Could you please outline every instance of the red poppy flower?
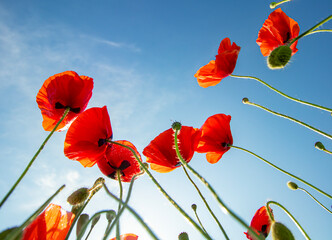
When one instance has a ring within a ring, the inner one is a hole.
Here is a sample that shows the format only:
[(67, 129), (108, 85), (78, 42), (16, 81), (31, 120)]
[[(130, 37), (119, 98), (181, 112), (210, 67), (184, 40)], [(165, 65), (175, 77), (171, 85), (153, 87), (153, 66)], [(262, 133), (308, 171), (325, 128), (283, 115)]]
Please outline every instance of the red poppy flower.
[(43, 123), (42, 123), (44, 130), (51, 132), (63, 115), (65, 108), (70, 107), (70, 111), (65, 118), (60, 124), (57, 129), (57, 131), (65, 130), (68, 125), (82, 112), (84, 111), (92, 95), (93, 83), (93, 79), (86, 76), (79, 76), (75, 71), (68, 71), (54, 75), (47, 79), (39, 91), (36, 98), (37, 104), (41, 111), (43, 119)]
[[(155, 171), (163, 173), (169, 172), (173, 170), (181, 165), (176, 153), (174, 143), (174, 130), (170, 128), (157, 136), (154, 140), (152, 140), (148, 146), (143, 150), (143, 155), (147, 156), (147, 162), (151, 163), (150, 166)], [(197, 143), (199, 135), (199, 131), (195, 128), (186, 126), (182, 126), (182, 127), (178, 134), (178, 144), (180, 152), (184, 160), (188, 162), (192, 159), (194, 152), (195, 147)]]
[(226, 152), (231, 148), (226, 145), (228, 144), (233, 145), (233, 140), (230, 128), (230, 124), (231, 116), (223, 114), (217, 114), (208, 118), (203, 125), (200, 130), (201, 134), (197, 148), (194, 150), (200, 153), (207, 153), (206, 157), (209, 163), (215, 163), (219, 161), (225, 152)]
[(53, 240), (55, 239), (60, 240), (64, 240), (67, 234), (74, 219), (75, 215), (72, 213), (64, 210), (59, 206), (54, 204), (50, 204), (36, 219), (25, 228), (23, 232), (23, 236), (22, 240)]
[[(126, 182), (130, 182), (133, 176), (141, 172), (139, 164), (132, 152), (128, 149), (122, 146), (115, 144), (111, 144), (107, 149), (105, 154), (97, 163), (99, 168), (103, 174), (113, 179), (117, 179), (117, 170), (119, 170), (121, 174), (121, 181)], [(141, 159), (140, 155), (134, 145), (128, 141), (123, 140), (121, 141), (115, 141), (117, 142), (130, 147), (136, 152), (137, 156)]]
[(240, 49), (241, 48), (234, 43), (231, 46), (231, 42), (229, 38), (226, 38), (221, 41), (218, 51), (218, 55), (216, 55), (216, 60), (212, 60), (206, 65), (200, 68), (193, 77), (196, 77), (199, 85), (204, 88), (217, 85), (222, 79), (230, 75), (234, 70), (237, 60)]
[[(270, 231), (271, 225), (271, 221), (268, 214), (267, 210), (265, 206), (264, 206), (259, 209), (256, 212), (251, 222), (250, 227), (259, 235), (263, 234), (265, 238), (267, 237)], [(255, 239), (251, 237), (248, 232), (244, 234), (246, 235), (248, 239), (253, 240)], [(271, 208), (270, 211), (272, 212)]]
[(77, 118), (71, 125), (67, 132), (64, 144), (64, 154), (70, 159), (79, 161), (84, 167), (92, 167), (98, 160), (102, 158), (105, 153), (108, 144), (107, 141), (112, 138), (112, 130), (109, 116), (107, 110), (106, 106), (100, 108), (97, 107), (88, 109), (77, 117)]
[[(260, 47), (261, 53), (262, 51), (263, 56), (269, 56), (272, 51), (278, 47), (284, 45), (288, 43), (299, 35), (300, 28), (297, 22), (290, 18), (279, 8), (272, 12), (264, 23), (258, 34), (258, 38), (257, 38), (256, 42)], [(298, 49), (296, 48), (297, 42), (296, 40), (290, 47), (292, 51), (292, 55), (296, 53)]]
[[(120, 236), (120, 240), (137, 240), (138, 238), (138, 236), (134, 234), (125, 234)], [(111, 238), (113, 239), (109, 239), (112, 240), (116, 240), (116, 238)]]

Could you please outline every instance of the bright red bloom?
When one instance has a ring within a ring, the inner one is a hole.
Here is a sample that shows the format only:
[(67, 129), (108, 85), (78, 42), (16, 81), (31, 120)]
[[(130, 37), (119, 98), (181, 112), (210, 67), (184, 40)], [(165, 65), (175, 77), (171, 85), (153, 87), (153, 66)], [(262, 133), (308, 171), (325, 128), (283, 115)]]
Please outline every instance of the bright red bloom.
[[(137, 240), (138, 238), (138, 236), (134, 234), (125, 234), (120, 236), (120, 240)], [(111, 238), (113, 239), (109, 239), (112, 240), (116, 240), (116, 238)]]
[(23, 236), (22, 240), (64, 240), (67, 234), (74, 219), (75, 215), (72, 213), (64, 210), (59, 206), (54, 204), (50, 204), (36, 219), (25, 228), (23, 232)]
[(234, 43), (231, 46), (231, 42), (229, 38), (226, 38), (221, 41), (218, 51), (218, 55), (216, 55), (216, 60), (212, 60), (206, 65), (200, 68), (193, 77), (196, 77), (199, 85), (204, 88), (217, 85), (222, 79), (230, 75), (234, 70), (237, 60), (240, 49), (241, 48)]
[(71, 125), (66, 135), (64, 146), (64, 154), (70, 159), (79, 161), (84, 167), (91, 167), (100, 159), (105, 155), (106, 149), (109, 144), (106, 142), (112, 138), (112, 130), (109, 116), (107, 110), (106, 106), (100, 108), (97, 107), (88, 109), (77, 117), (77, 118)]
[[(256, 42), (260, 47), (261, 53), (262, 51), (263, 56), (269, 56), (272, 51), (278, 47), (284, 45), (288, 43), (299, 35), (300, 28), (297, 22), (290, 18), (279, 8), (278, 8), (269, 15), (268, 19), (264, 22), (263, 26), (260, 30)], [(297, 42), (296, 40), (290, 47), (292, 51), (292, 55), (296, 53), (298, 49), (296, 48)]]
[[(99, 168), (103, 174), (113, 179), (117, 179), (117, 170), (120, 170), (121, 176), (121, 181), (126, 182), (130, 182), (133, 176), (141, 172), (139, 164), (132, 152), (128, 149), (122, 146), (115, 144), (113, 144), (108, 147), (104, 156), (97, 163)], [(140, 155), (134, 145), (128, 141), (123, 140), (121, 141), (115, 141), (117, 142), (130, 147), (136, 152), (137, 156), (141, 159)]]
[[(180, 161), (176, 154), (174, 142), (174, 130), (170, 128), (157, 136), (154, 140), (152, 140), (148, 146), (143, 150), (143, 155), (147, 156), (147, 162), (151, 163), (150, 166), (155, 171), (163, 173), (169, 172), (180, 166)], [(178, 142), (179, 150), (184, 160), (188, 162), (192, 159), (194, 152), (195, 147), (197, 143), (199, 135), (199, 131), (195, 128), (186, 126), (182, 126), (182, 127), (178, 134)]]
[(231, 116), (223, 114), (217, 114), (208, 118), (203, 125), (200, 130), (201, 134), (197, 148), (194, 150), (200, 153), (207, 153), (206, 157), (209, 163), (215, 163), (219, 161), (225, 152), (226, 152), (231, 148), (227, 146), (228, 144), (233, 145), (233, 140), (230, 128), (230, 124)]
[(42, 124), (45, 131), (52, 131), (57, 123), (63, 115), (65, 108), (70, 107), (70, 110), (68, 114), (58, 127), (57, 131), (65, 130), (68, 125), (82, 112), (84, 111), (92, 95), (93, 83), (93, 79), (86, 76), (79, 76), (75, 71), (65, 71), (67, 72), (60, 73), (48, 78), (44, 83), (37, 95), (36, 100), (42, 114), (43, 120)]
[[(259, 209), (256, 212), (251, 222), (250, 227), (259, 235), (263, 234), (265, 238), (267, 237), (270, 231), (271, 225), (271, 221), (268, 214), (267, 210), (265, 206), (264, 206)], [(248, 239), (253, 240), (255, 239), (251, 237), (248, 232), (244, 234), (246, 235)], [(270, 211), (272, 212), (271, 208)]]

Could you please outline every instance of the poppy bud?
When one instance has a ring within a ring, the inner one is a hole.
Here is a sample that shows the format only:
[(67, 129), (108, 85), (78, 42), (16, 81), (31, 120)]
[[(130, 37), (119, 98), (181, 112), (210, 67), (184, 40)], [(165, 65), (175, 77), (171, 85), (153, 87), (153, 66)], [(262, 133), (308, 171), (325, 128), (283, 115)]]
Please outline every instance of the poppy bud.
[(94, 227), (96, 225), (100, 218), (100, 215), (97, 215), (97, 216), (93, 218), (91, 225), (91, 227)]
[(192, 204), (191, 206), (194, 211), (196, 211), (197, 207), (197, 205), (196, 204)]
[(290, 47), (286, 45), (282, 45), (273, 50), (270, 54), (267, 60), (268, 67), (271, 69), (279, 69), (284, 68), (291, 58), (292, 54), (292, 51)]
[(275, 2), (271, 2), (270, 4), (270, 8), (273, 9), (277, 6), (277, 3)]
[[(82, 229), (85, 224), (89, 221), (89, 215), (87, 214), (81, 214), (77, 222), (76, 233), (77, 236), (81, 235), (80, 234), (83, 229)], [(85, 232), (86, 227), (84, 230)], [(84, 233), (83, 231), (82, 236)]]
[[(8, 236), (9, 236), (19, 228), (17, 227), (14, 227), (7, 229), (1, 232), (0, 235), (0, 239), (4, 239)], [(20, 234), (13, 240), (18, 240), (22, 239), (22, 235), (23, 233), (21, 229)]]
[(183, 232), (179, 234), (178, 239), (179, 240), (189, 240), (189, 237), (187, 233), (185, 232)]
[(249, 101), (249, 99), (247, 98), (243, 98), (242, 101), (243, 104), (247, 104)]
[(77, 215), (80, 210), (82, 206), (83, 205), (78, 204), (80, 205), (73, 205), (71, 211), (74, 215)]
[(67, 198), (67, 202), (72, 205), (78, 205), (84, 203), (85, 200), (89, 197), (90, 193), (89, 189), (87, 188), (80, 188), (74, 192)]
[(271, 228), (272, 239), (275, 240), (295, 240), (294, 236), (293, 235), (289, 229), (283, 224), (279, 222), (273, 222)]
[(317, 148), (319, 150), (326, 150), (324, 145), (320, 142), (316, 142), (315, 144), (315, 148)]
[(287, 185), (289, 189), (293, 190), (297, 190), (298, 189), (298, 185), (295, 183), (290, 181), (286, 183), (288, 184)]
[(175, 121), (174, 123), (173, 121), (172, 128), (174, 131), (179, 130), (181, 129), (182, 125), (180, 122)]
[(116, 212), (113, 210), (111, 210), (106, 213), (106, 217), (109, 222), (112, 222), (113, 220), (116, 216)]
[[(149, 168), (149, 164), (145, 162), (143, 162), (143, 164), (148, 170)], [(140, 170), (143, 171), (144, 171), (143, 167), (140, 166)]]

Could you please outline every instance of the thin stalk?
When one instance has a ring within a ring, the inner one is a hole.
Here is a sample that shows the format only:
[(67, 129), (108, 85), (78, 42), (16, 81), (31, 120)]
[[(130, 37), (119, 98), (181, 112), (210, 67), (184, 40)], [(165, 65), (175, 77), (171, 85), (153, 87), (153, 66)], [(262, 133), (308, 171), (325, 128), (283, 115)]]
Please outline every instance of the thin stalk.
[(280, 113), (274, 111), (260, 105), (253, 103), (248, 100), (249, 101), (244, 101), (244, 104), (246, 104), (254, 106), (260, 108), (277, 116), (290, 120), (307, 128), (313, 131), (322, 135), (323, 136), (328, 138), (332, 140), (332, 136), (331, 135), (326, 133), (303, 122), (296, 119)]
[(141, 215), (137, 214), (135, 210), (134, 210), (128, 205), (124, 202), (123, 202), (108, 190), (107, 186), (103, 183), (103, 186), (107, 194), (113, 198), (114, 199), (122, 204), (123, 208), (127, 208), (128, 211), (131, 212), (140, 223), (150, 235), (153, 238), (151, 239), (157, 240), (159, 239), (147, 225), (144, 221), (140, 216)]
[(306, 35), (309, 35), (322, 32), (332, 32), (332, 29), (321, 29), (319, 30), (311, 31), (311, 32)]
[(71, 108), (67, 107), (64, 112), (62, 117), (61, 118), (58, 122), (53, 129), (46, 138), (33, 157), (30, 161), (25, 169), (21, 175), (5, 196), (1, 202), (0, 205), (0, 209), (2, 206), (11, 194), (15, 189), (16, 187), (20, 182), (26, 174), (37, 157), (44, 147), (59, 125), (67, 115)]
[(137, 155), (135, 151), (130, 147), (114, 141), (108, 141), (108, 142), (119, 145), (126, 148), (131, 151), (140, 165), (143, 170), (144, 168), (144, 170), (151, 179), (153, 182), (157, 187), (163, 194), (166, 198), (182, 215), (199, 231), (206, 239), (212, 239), (207, 233), (203, 231), (197, 223), (180, 207), (168, 194), (161, 186), (153, 176), (148, 169), (143, 163)]
[(254, 153), (246, 149), (236, 146), (232, 145), (228, 145), (229, 147), (241, 150), (250, 154), (261, 160), (274, 168), (287, 175), (309, 186), (327, 197), (331, 199), (332, 199), (332, 196), (326, 193), (308, 182), (286, 171), (278, 167), (265, 159)]
[[(186, 175), (189, 180), (193, 185), (197, 191), (204, 203), (210, 213), (218, 225), (224, 235), (227, 240), (229, 240), (229, 239), (226, 232), (212, 210), (207, 202), (205, 198), (198, 187), (189, 175), (185, 167), (182, 165), (184, 171)], [(202, 227), (202, 224), (201, 225)]]
[(307, 191), (304, 189), (300, 187), (297, 188), (305, 192), (306, 193), (315, 201), (323, 208), (327, 211), (332, 214), (332, 211), (331, 211), (327, 208), (321, 203), (312, 195)]
[[(121, 208), (121, 204), (123, 195), (123, 191), (121, 179), (121, 175), (120, 170), (117, 170), (117, 176), (119, 184), (120, 194), (119, 192), (119, 197), (120, 201), (119, 202), (117, 214), (120, 212)], [(120, 218), (118, 218), (116, 222), (116, 239), (119, 240), (120, 240)]]
[(247, 223), (238, 216), (229, 208), (226, 205), (220, 198), (211, 185), (197, 172), (190, 166), (187, 163), (182, 157), (179, 151), (178, 142), (177, 140), (178, 130), (175, 130), (174, 138), (175, 148), (178, 157), (181, 163), (191, 171), (210, 191), (217, 201), (221, 206), (223, 208), (234, 218), (245, 228), (248, 229), (249, 233), (256, 239), (262, 239), (262, 237), (257, 234)]
[(273, 2), (270, 4), (270, 8), (273, 9), (277, 7), (277, 6), (290, 1), (292, 0), (282, 0), (284, 1), (277, 2)]
[(332, 19), (332, 15), (330, 15), (330, 16), (320, 22), (311, 28), (300, 35), (292, 40), (288, 45), (289, 46), (290, 46), (296, 41), (303, 37), (308, 35), (314, 30), (328, 21)]
[(202, 229), (206, 232), (207, 232), (202, 223), (198, 215), (196, 210), (194, 210), (195, 215)]
[(92, 225), (85, 239), (86, 240), (88, 239), (94, 227)]
[(262, 80), (256, 77), (250, 76), (243, 76), (235, 75), (231, 74), (230, 76), (236, 78), (248, 79), (252, 79), (255, 80), (264, 85), (275, 92), (286, 98), (299, 103), (316, 108), (322, 110), (332, 113), (332, 109), (330, 108), (329, 108), (315, 104), (304, 101), (290, 96), (280, 91), (268, 84)]
[(62, 185), (54, 194), (45, 201), (43, 205), (37, 209), (38, 210), (34, 212), (21, 226), (16, 228), (9, 236), (4, 239), (6, 240), (12, 240), (16, 239), (18, 235), (22, 232), (22, 230), (32, 222), (46, 207), (51, 201), (65, 186), (66, 185)]
[(289, 211), (283, 206), (279, 203), (274, 201), (269, 201), (268, 203), (267, 201), (266, 207), (267, 205), (267, 209), (268, 213), (270, 211), (269, 209), (269, 205), (272, 204), (276, 205), (278, 206), (286, 212), (286, 213), (293, 221), (299, 229), (303, 235), (307, 240), (310, 240), (310, 237), (308, 235), (299, 223)]

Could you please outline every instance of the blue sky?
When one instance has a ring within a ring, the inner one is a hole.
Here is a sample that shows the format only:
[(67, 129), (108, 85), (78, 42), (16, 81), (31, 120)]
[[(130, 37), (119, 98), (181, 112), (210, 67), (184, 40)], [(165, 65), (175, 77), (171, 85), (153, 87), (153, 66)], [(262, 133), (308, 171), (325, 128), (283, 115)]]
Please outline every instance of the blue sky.
[[(94, 1), (72, 1), (1, 1), (0, 6), (0, 137), (1, 160), (0, 177), (0, 199), (7, 192), (23, 170), (47, 134), (41, 127), (42, 118), (34, 98), (46, 78), (69, 69), (94, 78), (95, 85), (89, 107), (107, 105), (110, 116), (115, 140), (125, 139), (134, 142), (140, 153), (156, 135), (169, 128), (173, 120), (181, 121), (185, 125), (200, 127), (209, 116), (218, 113), (224, 113), (232, 116), (231, 127), (235, 145), (246, 148), (262, 156), (278, 166), (304, 179), (332, 195), (330, 171), (332, 165), (331, 156), (314, 148), (315, 141), (321, 141), (327, 149), (332, 149), (330, 140), (294, 123), (242, 103), (242, 98), (247, 97), (254, 102), (299, 119), (331, 134), (331, 114), (295, 103), (283, 98), (255, 81), (228, 77), (216, 86), (205, 89), (199, 87), (193, 74), (215, 57), (221, 39), (228, 37), (242, 48), (233, 74), (256, 76), (289, 95), (331, 108), (331, 33), (321, 33), (309, 36), (300, 40), (297, 46), (299, 50), (286, 68), (278, 71), (269, 70), (256, 42), (258, 32), (270, 12), (269, 1), (125, 1), (102, 0)], [(196, 154), (190, 164), (211, 183), (224, 201), (248, 223), (257, 209), (270, 200), (279, 201), (297, 218), (312, 239), (325, 239), (329, 236), (332, 217), (302, 192), (289, 190), (285, 185), (291, 178), (278, 172), (252, 156), (233, 148), (216, 164), (210, 165), (203, 154)], [(70, 207), (65, 201), (68, 195), (77, 188), (92, 185), (95, 179), (101, 176), (98, 167), (84, 168), (78, 163), (67, 159), (63, 153), (64, 131), (53, 136), (17, 189), (0, 211), (0, 225), (2, 229), (20, 224), (46, 199), (60, 186), (66, 182), (67, 188), (53, 200), (69, 211)], [(146, 175), (136, 181), (130, 205), (138, 212), (162, 240), (175, 239), (180, 232), (186, 231), (193, 240), (203, 239), (163, 197)], [(186, 211), (193, 216), (190, 205), (196, 203), (203, 223), (215, 240), (224, 238), (180, 168), (168, 174), (152, 173)], [(295, 0), (280, 6), (284, 12), (299, 23), (301, 33), (331, 14), (332, 3), (328, 0), (318, 2)], [(200, 187), (231, 239), (245, 239), (244, 230), (234, 219), (224, 214), (201, 184)], [(89, 214), (106, 209), (117, 209), (117, 204), (101, 190), (86, 209)], [(126, 213), (121, 219), (121, 233), (133, 232), (142, 239), (150, 239), (147, 234), (130, 214)], [(304, 239), (285, 213), (274, 206), (275, 217), (289, 227), (297, 239)], [(103, 217), (93, 233), (94, 239), (100, 239), (107, 222)], [(313, 190), (297, 182), (309, 191), (330, 209), (331, 201)], [(113, 192), (118, 193), (117, 182), (107, 178), (107, 184)], [(332, 28), (332, 23), (326, 23), (323, 28)]]

